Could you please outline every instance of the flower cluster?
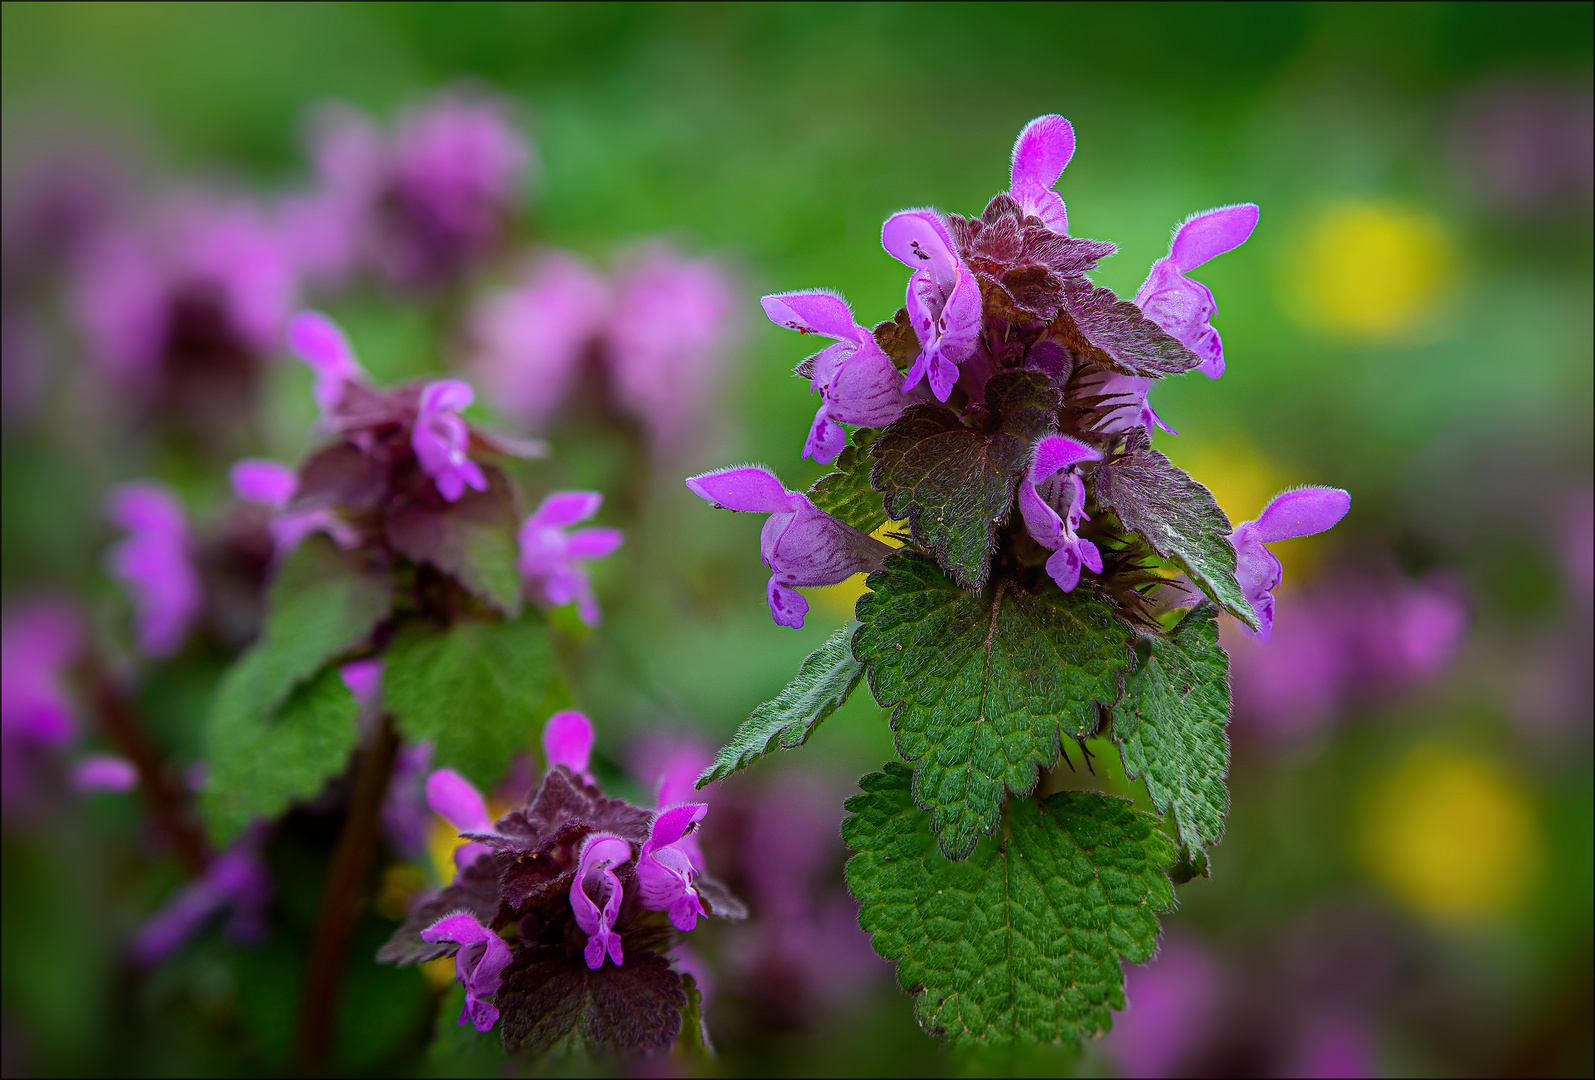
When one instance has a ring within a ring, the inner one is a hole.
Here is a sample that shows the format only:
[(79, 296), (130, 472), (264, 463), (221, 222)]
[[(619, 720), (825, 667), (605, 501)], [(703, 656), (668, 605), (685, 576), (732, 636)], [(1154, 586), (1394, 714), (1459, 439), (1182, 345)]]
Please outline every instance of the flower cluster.
[[(1218, 379), (1226, 366), (1212, 291), (1189, 275), (1206, 262), (1245, 243), (1259, 219), (1255, 204), (1226, 206), (1194, 215), (1181, 224), (1131, 304), (1086, 277), (1113, 245), (1068, 236), (1066, 205), (1053, 189), (1074, 152), (1074, 130), (1062, 116), (1043, 116), (1026, 126), (1014, 147), (1009, 187), (973, 219), (925, 208), (900, 211), (885, 222), (880, 239), (886, 252), (910, 269), (902, 309), (871, 329), (859, 323), (842, 297), (820, 290), (765, 296), (764, 312), (780, 326), (833, 341), (797, 367), (821, 400), (803, 454), (838, 468), (806, 494), (788, 492), (768, 470), (746, 466), (692, 476), (687, 487), (718, 507), (771, 514), (762, 542), (771, 614), (782, 625), (801, 626), (807, 605), (793, 588), (824, 585), (879, 568), (890, 550), (867, 535), (889, 520), (907, 520), (905, 536), (965, 586), (984, 586), (993, 563), (1038, 563), (1063, 593), (1094, 577), (1132, 619), (1144, 621), (1212, 590), (1211, 572), (1179, 546), (1176, 533), (1231, 532), (1211, 498), (1149, 446), (1153, 426), (1163, 426), (1147, 399), (1156, 379), (1193, 370)], [(1245, 596), (1216, 596), (1266, 635), (1281, 574), (1266, 543), (1328, 529), (1349, 509), (1349, 495), (1337, 489), (1311, 488), (1282, 494), (1260, 517), (1214, 543)], [(1170, 586), (1162, 567), (1185, 572)]]
[(587, 994), (597, 998), (599, 1010), (637, 1018), (607, 1037), (617, 1048), (633, 1052), (664, 1049), (674, 1042), (686, 996), (669, 956), (679, 936), (694, 930), (701, 916), (744, 917), (743, 905), (704, 871), (702, 855), (690, 840), (709, 809), (703, 802), (675, 803), (651, 811), (605, 795), (587, 773), (594, 732), (584, 714), (568, 711), (551, 716), (543, 736), (549, 769), (527, 805), (491, 822), (480, 793), (458, 774), (440, 770), (427, 779), (427, 801), (471, 842), (456, 852), (459, 869), (454, 882), (417, 906), (378, 957), (386, 962), (413, 963), (453, 953), (466, 1000), (459, 1021), (485, 1033), (503, 1018), (502, 1036), (508, 1049), (541, 1050), (559, 1035), (545, 1017), (575, 1010)]

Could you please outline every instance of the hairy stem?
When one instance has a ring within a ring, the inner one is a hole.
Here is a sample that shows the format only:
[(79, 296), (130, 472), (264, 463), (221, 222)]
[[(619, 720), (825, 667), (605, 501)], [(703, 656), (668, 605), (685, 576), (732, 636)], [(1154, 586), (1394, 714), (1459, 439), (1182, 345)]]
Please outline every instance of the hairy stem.
[(134, 707), (118, 683), (95, 656), (85, 663), (85, 671), (97, 714), (106, 735), (138, 770), (141, 792), (160, 831), (166, 835), (187, 872), (192, 876), (203, 872), (210, 859), (209, 845), (185, 809), (185, 796), (170, 774), (158, 750), (145, 733), (144, 726)]
[(329, 867), (302, 997), (298, 1049), (298, 1064), (307, 1071), (318, 1071), (325, 1065), (332, 1035), (349, 942), (358, 912), (377, 834), (380, 810), (399, 745), (390, 716), (384, 714), (360, 760), (344, 823)]

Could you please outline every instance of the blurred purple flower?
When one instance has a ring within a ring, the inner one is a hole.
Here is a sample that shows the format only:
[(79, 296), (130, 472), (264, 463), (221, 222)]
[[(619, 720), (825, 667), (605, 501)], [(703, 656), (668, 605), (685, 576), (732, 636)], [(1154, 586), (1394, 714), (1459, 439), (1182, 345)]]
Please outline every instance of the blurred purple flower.
[(607, 834), (595, 834), (583, 842), (570, 891), (570, 901), (578, 927), (589, 936), (584, 955), (589, 969), (596, 970), (601, 967), (606, 953), (618, 968), (624, 963), (620, 935), (612, 930), (619, 911), (623, 888), (612, 867), (624, 864), (631, 856), (631, 845), (622, 838)]
[(816, 334), (836, 341), (811, 358), (811, 384), (822, 399), (802, 454), (824, 464), (832, 462), (846, 444), (846, 433), (840, 422), (870, 427), (883, 426), (897, 419), (916, 398), (903, 391), (898, 371), (878, 345), (871, 331), (857, 323), (845, 300), (828, 292), (814, 290), (764, 296), (760, 302), (772, 322), (803, 334)]
[(893, 549), (816, 508), (804, 494), (788, 491), (768, 469), (747, 465), (703, 473), (685, 480), (690, 490), (719, 508), (770, 514), (761, 533), (761, 558), (772, 573), (767, 586), (767, 599), (774, 622), (794, 628), (802, 627), (809, 603), (793, 587), (834, 585), (857, 573), (877, 570)]
[(132, 762), (124, 758), (111, 755), (93, 755), (76, 761), (72, 769), (72, 786), (80, 793), (104, 792), (123, 793), (133, 790), (138, 784), (138, 770)]
[[(429, 742), (401, 745), (396, 757), (380, 813), (384, 833), (392, 849), (402, 857), (413, 858), (425, 852), (431, 818), (423, 787), (430, 768), (433, 747)], [(344, 667), (345, 685), (350, 682), (346, 672), (353, 664)], [(357, 700), (362, 696), (356, 691)]]
[(1248, 203), (1211, 209), (1188, 217), (1177, 229), (1171, 242), (1168, 256), (1155, 262), (1134, 300), (1148, 317), (1203, 359), (1197, 370), (1211, 378), (1220, 378), (1225, 369), (1221, 338), (1209, 321), (1218, 309), (1209, 287), (1186, 276), (1206, 262), (1241, 245), (1249, 238), (1259, 219), (1259, 207)]
[(594, 732), (590, 720), (581, 712), (574, 710), (562, 710), (551, 715), (545, 724), (541, 739), (548, 770), (563, 766), (576, 776), (590, 783), (591, 779), (587, 771), (594, 740)]
[(470, 443), (469, 428), (457, 413), (473, 404), (475, 394), (469, 384), (459, 380), (448, 379), (429, 383), (422, 390), (419, 408), (412, 435), (412, 446), (423, 471), (433, 479), (439, 493), (449, 502), (456, 501), (462, 497), (467, 486), (479, 491), (487, 491), (487, 480), (479, 465), (466, 456)]
[(543, 255), (517, 286), (488, 297), (475, 308), (469, 320), (475, 370), (495, 407), (532, 430), (539, 430), (572, 388), (585, 356), (596, 346), (612, 307), (608, 284), (583, 261), (562, 252)]
[(1344, 1017), (1330, 1017), (1316, 1021), (1302, 1039), (1283, 1075), (1306, 1078), (1360, 1078), (1376, 1076), (1379, 1072), (1374, 1038), (1366, 1022)]
[(191, 561), (188, 529), (184, 511), (174, 494), (164, 486), (148, 482), (134, 482), (113, 489), (108, 502), (108, 516), (112, 523), (128, 531), (129, 536), (110, 550), (108, 558), (110, 573), (128, 588), (135, 611), (139, 647), (147, 656), (162, 657), (173, 654), (182, 644), (193, 622), (200, 614), (203, 598), (199, 579)]
[(1266, 639), (1270, 635), (1274, 617), (1274, 592), (1282, 582), (1282, 566), (1265, 545), (1282, 540), (1303, 537), (1326, 531), (1340, 521), (1350, 509), (1350, 494), (1342, 489), (1322, 487), (1304, 487), (1283, 492), (1273, 498), (1263, 509), (1257, 520), (1240, 523), (1230, 536), (1238, 557), (1236, 578), (1262, 624), (1259, 636)]
[(215, 914), (228, 906), (234, 910), (227, 929), (228, 936), (243, 943), (258, 943), (265, 937), (265, 913), (272, 894), (270, 878), (259, 856), (260, 830), (258, 826), (213, 860), (201, 876), (181, 887), (136, 934), (131, 950), (134, 961), (143, 967), (158, 963), (199, 930)]
[[(634, 745), (629, 758), (631, 771), (646, 787), (652, 787), (655, 792), (655, 805), (661, 810), (694, 802), (708, 803), (718, 784), (711, 784), (700, 792), (696, 787), (696, 780), (712, 762), (713, 754), (695, 739), (653, 736), (644, 738)], [(695, 830), (683, 835), (675, 845), (686, 853), (694, 866), (701, 870), (705, 865), (699, 841), (699, 832)]]
[(679, 843), (691, 834), (707, 813), (709, 807), (704, 803), (688, 803), (660, 811), (654, 819), (650, 836), (640, 852), (636, 872), (642, 904), (647, 909), (667, 912), (673, 925), (683, 932), (693, 930), (699, 915), (707, 915), (694, 885), (696, 871), (693, 860)]
[(37, 748), (59, 749), (72, 742), (77, 732), (73, 706), (62, 684), (65, 668), (77, 657), (83, 646), (83, 630), (76, 611), (62, 600), (38, 600), (6, 614), (0, 625), (0, 801), (8, 811), (28, 805), (36, 781), (33, 751)]
[(293, 512), (288, 509), (298, 485), (297, 476), (293, 469), (278, 462), (262, 459), (243, 459), (232, 465), (229, 474), (230, 485), (238, 498), (276, 511), (269, 524), (276, 558), (281, 559), (294, 549), (310, 534), (317, 531), (325, 532), (343, 549), (358, 547), (361, 539), (359, 531), (325, 507)]
[(302, 311), (295, 315), (288, 326), (288, 342), (292, 350), (312, 369), (316, 380), (313, 391), (323, 424), (330, 423), (348, 384), (362, 385), (365, 377), (352, 349), (341, 329), (330, 318), (317, 311)]
[(1558, 538), (1559, 553), (1565, 573), (1578, 590), (1584, 603), (1588, 604), (1595, 589), (1595, 493), (1587, 488), (1572, 498), (1564, 511)]
[(1011, 162), (1011, 179), (1009, 193), (1026, 215), (1038, 217), (1048, 229), (1059, 235), (1067, 235), (1068, 221), (1064, 200), (1053, 189), (1075, 152), (1075, 136), (1070, 122), (1060, 115), (1044, 115), (1034, 119), (1021, 131), (1013, 148)]
[[(458, 833), (490, 833), (494, 831), (494, 822), (479, 791), (460, 774), (450, 769), (440, 769), (431, 773), (426, 780), (425, 791), (427, 803), (433, 811), (450, 823)], [(456, 868), (461, 869), (474, 863), (478, 856), (489, 853), (491, 849), (479, 842), (473, 842), (457, 848), (454, 854)]]
[(664, 246), (653, 246), (637, 256), (614, 276), (615, 304), (604, 346), (615, 402), (646, 425), (657, 451), (678, 451), (713, 418), (725, 355), (733, 334), (734, 290), (712, 261), (687, 259)]
[(501, 984), (503, 970), (511, 961), (512, 955), (507, 944), (495, 933), (465, 911), (444, 917), (420, 933), (421, 938), (428, 943), (455, 942), (460, 946), (455, 955), (457, 979), (465, 990), (465, 1001), (456, 1025), (473, 1024), (478, 1032), (487, 1033), (499, 1019), (499, 1009), (482, 999), (497, 992)]
[[(1065, 436), (1050, 435), (1040, 439), (1034, 448), (1030, 468), (1019, 486), (1018, 504), (1029, 533), (1040, 545), (1053, 552), (1046, 564), (1047, 571), (1063, 592), (1072, 591), (1078, 584), (1083, 566), (1099, 574), (1103, 566), (1100, 554), (1092, 542), (1077, 536), (1080, 523), (1088, 518), (1084, 515), (1085, 490), (1077, 467), (1085, 462), (1101, 460), (1101, 452)], [(1062, 517), (1055, 507), (1062, 506)]]
[(1222, 979), (1217, 961), (1207, 949), (1195, 943), (1176, 939), (1163, 942), (1156, 957), (1145, 966), (1125, 966), (1126, 1011), (1114, 1018), (1113, 1029), (1104, 1041), (1104, 1049), (1116, 1060), (1125, 1077), (1161, 1077), (1181, 1074), (1182, 1067), (1201, 1047), (1217, 1011)]
[(602, 616), (583, 563), (606, 558), (622, 545), (625, 536), (618, 529), (593, 527), (571, 531), (570, 527), (595, 515), (602, 504), (600, 492), (557, 492), (550, 494), (524, 522), (519, 533), (519, 569), (524, 580), (547, 606), (558, 607), (575, 601), (581, 621), (588, 626), (598, 626)]
[(923, 350), (909, 370), (902, 388), (906, 392), (926, 378), (937, 400), (946, 401), (958, 377), (958, 366), (975, 351), (981, 327), (981, 296), (978, 283), (965, 265), (939, 215), (929, 208), (898, 211), (882, 225), (882, 243), (887, 252), (913, 270), (906, 292), (905, 305)]

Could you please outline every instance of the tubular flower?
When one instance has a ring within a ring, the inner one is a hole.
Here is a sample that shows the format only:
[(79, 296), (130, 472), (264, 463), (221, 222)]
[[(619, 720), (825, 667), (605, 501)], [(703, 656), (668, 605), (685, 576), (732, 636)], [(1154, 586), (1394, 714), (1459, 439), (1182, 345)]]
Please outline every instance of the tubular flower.
[(1067, 235), (1068, 221), (1064, 200), (1053, 189), (1074, 154), (1075, 138), (1071, 123), (1060, 115), (1038, 116), (1021, 131), (1012, 151), (1010, 188), (1008, 193), (1020, 206), (1024, 214), (1039, 218), (1048, 229), (1059, 235)]
[(631, 858), (632, 845), (618, 836), (599, 834), (589, 837), (583, 844), (570, 890), (570, 901), (578, 927), (590, 937), (583, 953), (589, 969), (596, 970), (601, 967), (606, 953), (618, 968), (624, 961), (619, 934), (613, 929), (619, 911), (623, 886), (612, 868), (625, 863)]
[(877, 570), (892, 549), (817, 508), (804, 494), (788, 491), (772, 473), (760, 467), (748, 466), (700, 474), (685, 481), (690, 490), (718, 507), (740, 512), (770, 513), (761, 535), (761, 553), (764, 565), (772, 571), (767, 588), (768, 603), (775, 623), (795, 628), (802, 627), (809, 603), (793, 588), (836, 584), (855, 574)]
[(666, 911), (673, 925), (684, 932), (693, 930), (699, 915), (707, 915), (694, 884), (697, 872), (689, 854), (679, 844), (692, 833), (708, 811), (707, 803), (690, 803), (661, 811), (654, 820), (650, 837), (640, 852), (636, 874), (643, 906), (651, 910)]
[(546, 723), (542, 735), (542, 743), (548, 768), (552, 770), (557, 766), (563, 766), (575, 776), (591, 781), (587, 772), (594, 740), (593, 726), (586, 715), (576, 710), (563, 710), (552, 715)]
[(904, 392), (897, 369), (876, 342), (870, 330), (858, 324), (845, 300), (828, 292), (814, 290), (764, 296), (760, 302), (772, 322), (803, 334), (816, 334), (836, 341), (812, 358), (811, 385), (822, 398), (802, 454), (824, 464), (832, 462), (846, 443), (846, 434), (838, 422), (866, 426), (880, 426), (895, 420), (917, 399)]
[(128, 483), (113, 490), (108, 505), (108, 518), (130, 534), (109, 552), (110, 572), (128, 587), (136, 614), (137, 635), (140, 649), (149, 656), (164, 657), (177, 651), (200, 612), (203, 600), (199, 577), (190, 560), (188, 528), (184, 511), (171, 491), (158, 483)]
[(1167, 256), (1154, 264), (1134, 299), (1145, 315), (1203, 359), (1197, 370), (1215, 380), (1223, 374), (1225, 367), (1221, 337), (1209, 321), (1218, 309), (1209, 287), (1185, 275), (1219, 255), (1237, 248), (1249, 238), (1259, 219), (1259, 207), (1248, 202), (1191, 215), (1176, 231)]
[(324, 423), (330, 422), (345, 393), (346, 384), (363, 384), (365, 376), (343, 332), (330, 318), (316, 311), (302, 311), (289, 323), (288, 340), (290, 347), (312, 370), (316, 378), (313, 393)]
[[(447, 821), (460, 833), (487, 833), (493, 831), (494, 823), (478, 790), (460, 774), (450, 769), (440, 769), (431, 773), (426, 781), (425, 794), (428, 806)], [(478, 842), (472, 842), (455, 849), (454, 856), (456, 867), (463, 868), (474, 863), (480, 855), (489, 853), (490, 848)]]
[(621, 546), (625, 536), (618, 529), (593, 527), (571, 531), (570, 526), (593, 517), (602, 504), (602, 494), (595, 492), (554, 492), (547, 497), (522, 525), (519, 536), (520, 552), (518, 565), (523, 578), (548, 605), (556, 607), (575, 602), (582, 622), (589, 627), (598, 625), (602, 616), (583, 563), (605, 559)]
[(298, 487), (298, 477), (291, 468), (278, 462), (262, 459), (244, 459), (235, 463), (230, 470), (229, 479), (235, 495), (241, 499), (276, 511), (269, 526), (277, 559), (281, 559), (294, 549), (312, 532), (324, 531), (341, 547), (347, 550), (359, 545), (361, 537), (357, 530), (326, 508), (292, 511), (288, 508)]
[(453, 942), (460, 946), (455, 954), (457, 979), (465, 990), (465, 1002), (456, 1025), (473, 1024), (478, 1032), (489, 1032), (499, 1017), (498, 1007), (482, 999), (497, 992), (502, 982), (502, 972), (512, 959), (510, 948), (499, 936), (468, 913), (458, 912), (438, 920), (419, 935), (427, 943)]
[(1351, 496), (1343, 489), (1324, 487), (1305, 487), (1280, 493), (1266, 505), (1256, 520), (1245, 522), (1236, 527), (1230, 537), (1238, 556), (1236, 578), (1262, 624), (1259, 636), (1266, 638), (1271, 633), (1275, 608), (1274, 592), (1283, 580), (1281, 562), (1265, 547), (1267, 543), (1308, 536), (1328, 530), (1340, 521), (1350, 509)]
[(412, 446), (423, 471), (432, 477), (440, 495), (449, 502), (459, 501), (467, 486), (478, 491), (487, 491), (487, 480), (480, 466), (467, 456), (471, 436), (465, 422), (456, 414), (474, 403), (474, 393), (468, 383), (451, 379), (429, 383), (422, 389), (418, 412), (412, 435)]
[[(1019, 486), (1019, 507), (1029, 533), (1042, 546), (1054, 552), (1046, 564), (1047, 571), (1063, 592), (1072, 591), (1079, 582), (1082, 566), (1100, 574), (1103, 565), (1100, 554), (1093, 542), (1078, 537), (1077, 532), (1084, 515), (1085, 489), (1077, 467), (1085, 462), (1101, 460), (1101, 452), (1065, 436), (1049, 435), (1039, 441), (1034, 451), (1031, 466)], [(1054, 505), (1063, 506), (1062, 516)]]
[(922, 350), (909, 370), (902, 388), (906, 392), (926, 378), (937, 400), (946, 401), (959, 375), (958, 365), (974, 353), (981, 329), (981, 296), (979, 286), (964, 263), (939, 215), (931, 209), (913, 209), (896, 213), (883, 224), (882, 243), (887, 252), (913, 270), (906, 292), (905, 305)]
[(234, 910), (226, 932), (231, 939), (256, 944), (265, 937), (265, 913), (271, 897), (272, 883), (258, 852), (261, 831), (258, 826), (211, 862), (203, 875), (179, 889), (155, 915), (140, 928), (130, 949), (135, 963), (147, 966), (160, 962), (205, 925), (216, 913), (229, 906)]

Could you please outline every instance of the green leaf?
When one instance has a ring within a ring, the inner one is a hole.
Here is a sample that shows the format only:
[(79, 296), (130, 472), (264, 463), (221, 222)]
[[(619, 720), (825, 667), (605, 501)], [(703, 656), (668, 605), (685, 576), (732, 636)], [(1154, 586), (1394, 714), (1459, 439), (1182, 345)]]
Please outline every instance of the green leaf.
[(698, 780), (698, 788), (731, 775), (778, 749), (792, 749), (804, 744), (823, 720), (846, 701), (864, 675), (864, 665), (854, 658), (850, 642), (858, 623), (852, 622), (834, 632), (825, 644), (806, 658), (792, 682), (773, 700), (759, 706), (739, 728), (730, 743), (719, 751), (714, 762)]
[(986, 582), (996, 527), (1006, 519), (1013, 501), (1015, 482), (1026, 467), (1032, 443), (1053, 426), (1057, 397), (1043, 373), (1032, 371), (1003, 371), (992, 377), (986, 388), (986, 410), (974, 410), (971, 419), (983, 426), (968, 427), (951, 408), (934, 404), (915, 405), (883, 431), (869, 452), (876, 460), (871, 479), (872, 486), (885, 493), (884, 511), (894, 520), (907, 519), (914, 539), (929, 548), (961, 584), (978, 589)]
[(1162, 453), (1144, 445), (1132, 445), (1127, 452), (1098, 466), (1092, 474), (1098, 504), (1115, 512), (1124, 528), (1141, 534), (1162, 557), (1174, 559), (1214, 602), (1256, 630), (1261, 626), (1235, 578), (1237, 555), (1228, 537), (1233, 527), (1206, 488), (1175, 466)]
[(825, 474), (812, 485), (807, 494), (815, 506), (868, 535), (887, 520), (882, 495), (871, 487), (870, 475), (872, 463), (865, 453), (878, 434), (874, 429), (857, 429), (851, 433), (851, 443), (841, 451), (834, 464), (835, 471)]
[(392, 712), (401, 735), (412, 741), (433, 740), (435, 766), (455, 768), (484, 788), (498, 782), (515, 751), (531, 746), (552, 669), (550, 637), (545, 623), (533, 614), (519, 620), (462, 620), (445, 630), (421, 622), (402, 627), (385, 652), (383, 705)]
[(331, 666), (295, 690), (274, 717), (263, 708), (265, 701), (261, 688), (272, 677), (268, 655), (257, 646), (244, 654), (223, 678), (207, 725), (205, 759), (210, 770), (200, 807), (214, 842), (220, 847), (234, 840), (253, 820), (279, 817), (293, 801), (316, 797), (328, 780), (341, 774), (357, 741), (357, 702)]
[(1113, 736), (1119, 743), (1127, 777), (1144, 777), (1150, 798), (1161, 813), (1172, 809), (1177, 818), (1179, 840), (1186, 849), (1197, 852), (1221, 839), (1228, 806), (1227, 775), (1230, 750), (1225, 729), (1231, 710), (1227, 655), (1218, 643), (1217, 608), (1205, 603), (1188, 614), (1169, 636), (1150, 635), (1137, 642), (1138, 667), (1126, 678), (1124, 698), (1114, 709)]
[(490, 486), (484, 493), (469, 489), (454, 503), (439, 503), (427, 497), (398, 508), (388, 518), (386, 535), (396, 550), (415, 561), (428, 563), (455, 578), (468, 591), (486, 601), (511, 618), (518, 617), (522, 607), (521, 580), (517, 564), (519, 523), (513, 491), (502, 471), (489, 465), (482, 468)]
[(263, 634), (252, 650), (258, 670), (252, 675), (254, 692), (261, 695), (256, 707), (260, 715), (269, 717), (296, 686), (320, 670), (330, 659), (363, 643), (378, 624), (389, 615), (393, 602), (393, 577), (386, 568), (374, 567), (358, 553), (341, 551), (324, 535), (312, 535), (285, 560), (270, 591)]
[(956, 1046), (1001, 1046), (1016, 1043), (1075, 1043), (1111, 1028), (1110, 1008), (1124, 1009), (1121, 961), (1144, 963), (1153, 956), (1159, 926), (1154, 913), (1172, 905), (1173, 889), (1162, 869), (1175, 858), (1174, 846), (1156, 827), (1156, 818), (1131, 810), (1129, 801), (1089, 792), (1062, 792), (1044, 800), (1020, 799), (1010, 802), (1003, 836), (983, 838), (966, 861), (952, 862), (940, 851), (928, 816), (915, 808), (907, 767), (894, 763), (862, 780), (863, 793), (848, 800), (842, 837), (856, 854), (845, 866), (848, 888), (862, 904), (859, 919), (880, 956), (898, 963), (898, 982), (913, 996), (920, 1025)]
[(1006, 580), (988, 597), (954, 588), (927, 557), (906, 553), (893, 556), (867, 581), (871, 590), (858, 603), (859, 630), (853, 642), (854, 655), (867, 664), (870, 688), (881, 706), (893, 709), (891, 724), (899, 753), (914, 766), (914, 796), (920, 807), (933, 812), (933, 825), (948, 856), (960, 859), (999, 824), (1006, 790), (1022, 796), (1034, 788), (1039, 770), (1057, 761), (1063, 736), (1084, 737), (1098, 727), (1100, 709), (1118, 700), (1123, 673), (1132, 664), (1132, 630), (1115, 615), (1112, 604), (1083, 586), (1066, 595), (1048, 583), (1035, 595)]

